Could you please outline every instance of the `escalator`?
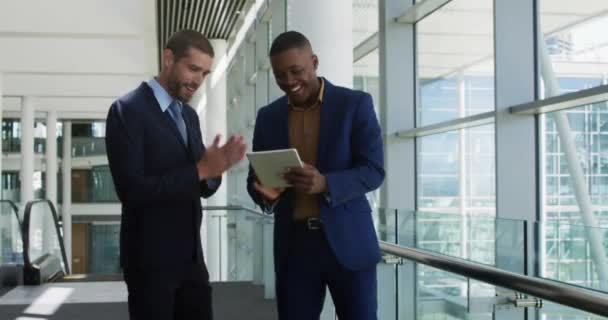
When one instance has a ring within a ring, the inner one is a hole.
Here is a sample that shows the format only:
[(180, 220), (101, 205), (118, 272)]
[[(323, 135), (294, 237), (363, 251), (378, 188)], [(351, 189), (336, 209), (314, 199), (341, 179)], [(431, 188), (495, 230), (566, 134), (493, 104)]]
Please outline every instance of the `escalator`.
[(61, 225), (54, 205), (49, 200), (36, 200), (28, 203), (25, 209), (23, 222), (24, 240), (23, 261), (24, 259), (23, 282), (27, 285), (38, 285), (51, 282), (79, 282), (122, 281), (122, 275), (118, 274), (71, 274), (64, 243)]
[(23, 278), (24, 285), (39, 285), (43, 283), (52, 282), (62, 279), (69, 274), (69, 267), (59, 221), (54, 205), (49, 200), (38, 200), (27, 203), (24, 213), (23, 224), (23, 241), (24, 245), (23, 256), (24, 263)]
[(17, 286), (23, 283), (23, 268), (24, 264), (23, 255), (23, 240), (22, 225), (17, 206), (12, 201), (6, 200), (0, 200), (0, 297), (8, 291)]

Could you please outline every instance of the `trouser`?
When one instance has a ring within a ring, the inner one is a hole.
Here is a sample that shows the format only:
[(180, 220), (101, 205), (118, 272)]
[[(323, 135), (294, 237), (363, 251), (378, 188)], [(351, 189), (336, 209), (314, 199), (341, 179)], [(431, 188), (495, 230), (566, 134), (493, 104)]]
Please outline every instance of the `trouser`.
[(345, 269), (340, 265), (325, 236), (322, 226), (318, 229), (310, 228), (311, 223), (294, 223), (290, 235), (288, 260), (285, 270), (280, 273), (280, 277), (277, 281), (277, 299), (280, 320), (308, 320), (319, 319), (325, 298), (326, 288), (329, 288), (330, 293), (340, 320), (377, 320), (377, 297), (376, 266), (363, 270), (353, 271)]
[(130, 320), (185, 320), (189, 319), (204, 320), (212, 320), (211, 291), (208, 272), (205, 264), (192, 264), (177, 268), (171, 272), (165, 271), (153, 271), (127, 268), (123, 273), (128, 290), (128, 303)]

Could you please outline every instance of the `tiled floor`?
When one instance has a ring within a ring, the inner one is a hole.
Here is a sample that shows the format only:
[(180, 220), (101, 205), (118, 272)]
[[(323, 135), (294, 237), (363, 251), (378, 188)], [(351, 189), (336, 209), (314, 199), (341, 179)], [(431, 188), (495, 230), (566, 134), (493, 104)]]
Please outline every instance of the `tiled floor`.
[[(52, 320), (59, 319), (66, 320), (79, 319), (95, 320), (108, 319), (115, 320), (128, 319), (127, 300), (127, 292), (124, 282), (85, 282), (81, 283), (56, 283), (39, 286), (21, 286), (13, 289), (0, 298), (0, 320)], [(277, 319), (274, 301), (263, 299), (263, 288), (247, 283), (213, 283), (214, 319), (229, 320), (235, 319), (268, 320)], [(247, 314), (242, 314), (245, 309)]]

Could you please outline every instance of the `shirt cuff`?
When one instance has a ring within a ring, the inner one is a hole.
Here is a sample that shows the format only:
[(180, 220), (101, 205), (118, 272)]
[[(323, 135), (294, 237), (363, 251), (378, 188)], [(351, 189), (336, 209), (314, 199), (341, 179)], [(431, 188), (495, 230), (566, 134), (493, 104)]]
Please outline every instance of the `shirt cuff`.
[(217, 189), (219, 186), (221, 182), (220, 183), (219, 179), (207, 179), (206, 181), (205, 179), (208, 188), (211, 189)]

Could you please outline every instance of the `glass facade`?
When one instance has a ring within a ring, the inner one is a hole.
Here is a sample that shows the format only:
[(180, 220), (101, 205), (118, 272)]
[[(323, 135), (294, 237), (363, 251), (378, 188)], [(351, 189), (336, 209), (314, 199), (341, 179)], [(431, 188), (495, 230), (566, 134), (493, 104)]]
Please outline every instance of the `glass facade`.
[[(605, 124), (608, 119), (608, 106), (606, 101), (547, 114), (539, 116), (542, 203), (541, 217), (542, 253), (541, 276), (579, 285), (608, 291), (606, 262), (608, 247), (608, 173), (607, 148), (608, 128)], [(540, 97), (544, 98), (593, 88), (607, 83), (608, 37), (605, 32), (608, 22), (608, 4), (604, 1), (585, 1), (585, 6), (573, 6), (565, 1), (540, 1), (540, 25), (543, 37), (538, 58), (541, 63), (540, 74)], [(568, 15), (556, 16), (555, 11), (568, 11)]]
[(419, 103), (417, 107), (417, 126), (423, 126), (494, 110), (494, 86), (493, 1), (489, 0), (468, 1), (460, 0), (453, 0), (416, 24), (416, 57), (419, 94)]

